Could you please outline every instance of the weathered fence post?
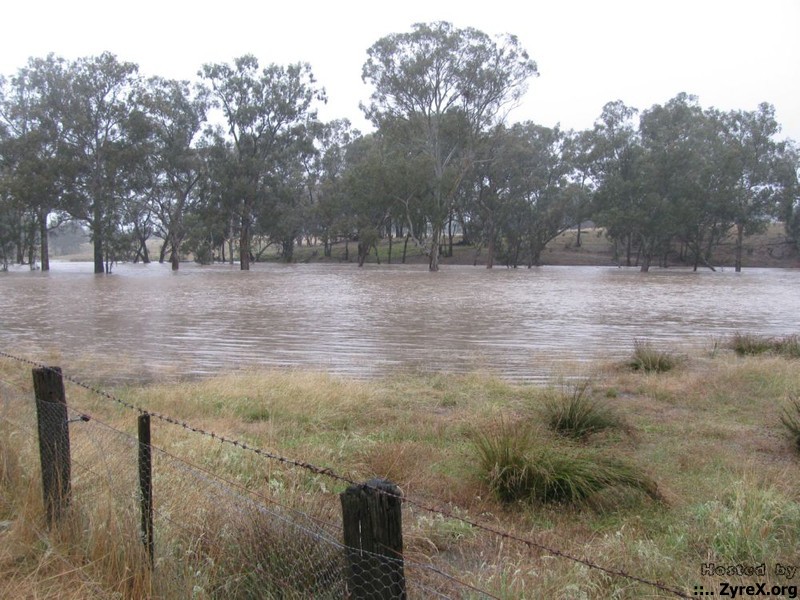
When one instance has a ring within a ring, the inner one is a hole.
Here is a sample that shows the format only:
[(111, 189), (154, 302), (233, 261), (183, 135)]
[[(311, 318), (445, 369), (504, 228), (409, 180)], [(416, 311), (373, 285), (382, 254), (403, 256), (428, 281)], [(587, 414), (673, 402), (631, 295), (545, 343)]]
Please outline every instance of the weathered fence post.
[(140, 493), (141, 523), (141, 537), (151, 565), (152, 567), (154, 560), (153, 508), (152, 487), (152, 456), (151, 441), (150, 414), (141, 414), (138, 418), (138, 435), (139, 447), (138, 458)]
[(36, 407), (44, 503), (48, 526), (61, 518), (70, 501), (71, 487), (70, 441), (66, 399), (62, 375), (60, 367), (37, 367), (32, 370)]
[(346, 549), (347, 571), (347, 597), (356, 600), (368, 599), (389, 600), (406, 599), (406, 594), (403, 555), (401, 505), (402, 501), (401, 492), (396, 485), (386, 480), (372, 479), (364, 484), (351, 486), (340, 495), (342, 505), (344, 542)]

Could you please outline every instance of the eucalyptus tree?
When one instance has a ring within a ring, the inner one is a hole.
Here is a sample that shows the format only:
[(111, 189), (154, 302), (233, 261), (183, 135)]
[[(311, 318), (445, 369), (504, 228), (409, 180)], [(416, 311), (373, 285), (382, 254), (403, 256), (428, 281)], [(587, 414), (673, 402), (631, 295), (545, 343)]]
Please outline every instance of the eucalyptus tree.
[(577, 229), (575, 247), (582, 247), (582, 223), (591, 218), (595, 210), (595, 198), (596, 182), (593, 176), (592, 161), (592, 155), (593, 139), (591, 130), (574, 132), (565, 140), (565, 152), (572, 167), (572, 172), (570, 176), (569, 207), (569, 214)]
[(743, 236), (763, 231), (770, 219), (777, 214), (783, 191), (783, 183), (776, 168), (779, 159), (780, 145), (775, 137), (781, 129), (775, 118), (775, 107), (763, 102), (755, 111), (730, 111), (724, 115), (724, 140), (729, 152), (726, 171), (730, 179), (730, 198), (736, 235), (735, 258), (735, 269), (738, 273), (742, 268)]
[[(403, 165), (393, 159), (390, 148), (381, 134), (377, 133), (358, 138), (349, 144), (346, 151), (346, 170), (342, 173), (341, 186), (344, 197), (343, 210), (346, 219), (343, 223), (347, 229), (346, 234), (349, 238), (358, 240), (358, 264), (362, 267), (372, 248), (376, 247), (382, 231), (391, 227), (391, 209), (398, 196), (405, 194), (406, 188), (397, 180), (404, 175)], [(402, 183), (410, 183), (407, 179)]]
[(205, 93), (193, 91), (187, 82), (154, 77), (149, 79), (142, 91), (140, 101), (148, 122), (149, 138), (147, 196), (152, 212), (156, 216), (160, 234), (164, 242), (160, 259), (164, 259), (165, 249), (169, 246), (171, 270), (179, 270), (182, 243), (187, 233), (185, 217), (199, 201), (202, 177), (205, 172), (202, 147), (198, 147), (198, 137), (206, 117), (207, 105)]
[(309, 64), (296, 63), (286, 67), (272, 64), (262, 69), (254, 55), (245, 55), (235, 59), (232, 63), (205, 64), (199, 74), (208, 83), (213, 106), (222, 111), (233, 151), (231, 169), (236, 197), (236, 216), (239, 223), (239, 253), (241, 270), (248, 270), (250, 266), (252, 232), (256, 217), (268, 219), (269, 188), (270, 178), (275, 176), (278, 164), (294, 149), (298, 148), (298, 141), (308, 136), (307, 121), (317, 119), (311, 104), (316, 100), (325, 101), (324, 90), (317, 88)]
[(793, 244), (796, 250), (800, 250), (800, 149), (794, 141), (788, 140), (782, 144), (780, 157), (776, 166), (776, 175), (782, 183), (784, 192), (781, 203), (781, 215), (789, 243)]
[(596, 182), (595, 201), (595, 222), (606, 229), (607, 234), (615, 243), (615, 252), (619, 255), (619, 245), (623, 246), (626, 266), (632, 266), (632, 251), (639, 243), (639, 222), (645, 212), (641, 210), (640, 201), (642, 191), (640, 174), (644, 158), (638, 131), (637, 109), (627, 106), (621, 101), (614, 101), (606, 104), (591, 133), (593, 144), (590, 154), (592, 178)]
[[(52, 54), (44, 58), (30, 58), (28, 63), (0, 87), (0, 120), (6, 133), (2, 136), (2, 159), (6, 169), (5, 190), (9, 201), (17, 208), (17, 212), (30, 226), (23, 229), (28, 239), (28, 244), (17, 243), (20, 253), (27, 244), (31, 256), (35, 237), (39, 239), (42, 270), (49, 270), (48, 232), (51, 218), (63, 205), (62, 193), (68, 168), (64, 154), (64, 128), (59, 103), (65, 80), (66, 62)], [(18, 228), (25, 225), (20, 221)]]
[(517, 149), (505, 163), (505, 168), (510, 169), (509, 190), (511, 209), (507, 212), (504, 227), (508, 245), (507, 263), (515, 267), (524, 259), (528, 267), (539, 265), (541, 261), (541, 254), (547, 243), (573, 224), (569, 211), (574, 194), (574, 185), (570, 180), (573, 167), (566, 147), (572, 133), (562, 131), (559, 127), (549, 128), (527, 122), (513, 125), (509, 130), (509, 140)]
[(676, 219), (676, 239), (681, 245), (681, 260), (690, 260), (695, 270), (702, 264), (714, 271), (713, 251), (727, 238), (733, 222), (733, 213), (730, 207), (731, 191), (728, 174), (728, 149), (724, 141), (721, 113), (714, 109), (702, 110), (694, 97), (680, 95), (665, 105), (664, 110), (672, 106), (673, 114), (667, 126), (673, 131), (669, 149), (661, 152), (665, 165), (668, 161), (672, 166), (670, 185)]
[(643, 113), (640, 122), (640, 134), (644, 157), (640, 172), (641, 181), (637, 225), (641, 254), (641, 270), (646, 272), (657, 254), (665, 255), (670, 249), (673, 240), (682, 233), (695, 231), (704, 219), (703, 203), (708, 191), (704, 183), (707, 160), (713, 170), (713, 157), (708, 157), (704, 145), (703, 112), (695, 97), (684, 94), (680, 94), (663, 105), (655, 105)]
[(97, 56), (80, 58), (68, 65), (63, 89), (60, 95), (59, 109), (64, 129), (65, 144), (72, 169), (66, 208), (75, 218), (86, 221), (89, 225), (94, 246), (94, 273), (110, 272), (111, 263), (118, 258), (119, 238), (124, 236), (124, 202), (131, 197), (134, 187), (140, 184), (145, 151), (146, 130), (142, 114), (136, 102), (140, 82), (137, 64), (121, 61), (113, 54), (107, 52)]
[(347, 155), (349, 146), (360, 138), (360, 134), (347, 119), (332, 121), (323, 125), (318, 139), (319, 149), (312, 167), (315, 172), (313, 191), (313, 202), (308, 215), (309, 233), (322, 241), (324, 257), (331, 257), (333, 242), (341, 236), (348, 233), (345, 210), (346, 196), (343, 183), (343, 177), (348, 166)]
[(494, 40), (484, 33), (472, 28), (460, 29), (446, 22), (414, 24), (411, 32), (393, 34), (380, 39), (367, 50), (368, 58), (362, 69), (362, 79), (375, 87), (365, 113), (379, 129), (388, 123), (407, 128), (407, 145), (410, 152), (423, 155), (427, 159), (431, 192), (429, 202), (424, 208), (430, 235), (417, 231), (417, 237), (428, 237), (429, 270), (438, 271), (440, 238), (443, 225), (449, 214), (458, 188), (471, 167), (475, 141), (480, 133), (503, 119), (505, 110), (523, 95), (528, 78), (537, 74), (536, 66), (514, 36), (506, 35)]

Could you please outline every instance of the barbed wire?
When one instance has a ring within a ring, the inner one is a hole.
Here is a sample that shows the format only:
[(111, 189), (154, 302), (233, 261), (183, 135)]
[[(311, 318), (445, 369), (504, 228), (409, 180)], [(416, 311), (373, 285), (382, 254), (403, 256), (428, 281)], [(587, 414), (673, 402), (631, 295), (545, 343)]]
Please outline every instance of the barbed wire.
[[(694, 598), (683, 591), (661, 582), (634, 575), (620, 569), (605, 567), (586, 558), (575, 555), (550, 546), (455, 514), (449, 510), (435, 507), (412, 498), (393, 493), (384, 489), (375, 488), (368, 483), (360, 483), (336, 472), (332, 468), (319, 466), (305, 461), (286, 457), (252, 445), (245, 442), (209, 431), (168, 415), (150, 411), (64, 373), (60, 373), (63, 379), (94, 394), (107, 399), (142, 415), (149, 415), (154, 418), (199, 435), (205, 436), (222, 444), (227, 444), (288, 466), (295, 467), (351, 485), (370, 489), (386, 496), (398, 498), (410, 506), (463, 523), (475, 529), (503, 539), (521, 544), (531, 550), (535, 549), (607, 574), (652, 587), (681, 598)], [(56, 371), (51, 367), (30, 359), (0, 351), (0, 356), (38, 368)]]

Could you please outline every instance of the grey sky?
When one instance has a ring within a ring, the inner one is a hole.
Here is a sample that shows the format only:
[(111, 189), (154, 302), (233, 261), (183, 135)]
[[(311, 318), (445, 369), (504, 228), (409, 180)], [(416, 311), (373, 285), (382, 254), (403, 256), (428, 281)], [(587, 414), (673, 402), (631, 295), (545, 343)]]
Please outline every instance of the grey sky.
[(703, 107), (754, 110), (762, 100), (774, 104), (784, 135), (800, 141), (800, 0), (623, 0), (493, 1), (482, 3), (408, 0), (396, 3), (354, 2), (274, 2), (154, 0), (120, 3), (93, 0), (15, 2), (3, 8), (3, 33), (0, 37), (0, 73), (10, 75), (31, 57), (53, 52), (71, 59), (108, 50), (140, 65), (143, 74), (192, 79), (203, 62), (224, 62), (249, 51), (263, 63), (309, 61), (319, 82), (326, 88), (330, 102), (320, 112), (323, 118), (349, 117), (361, 130), (367, 127), (357, 106), (368, 99), (370, 89), (360, 80), (367, 47), (383, 35), (406, 30), (416, 21), (448, 20), (459, 26), (473, 26), (490, 34), (509, 33), (517, 35), (539, 67), (541, 76), (532, 82), (522, 105), (509, 116), (512, 121), (528, 119), (550, 127), (559, 121), (564, 128), (590, 128), (606, 102), (619, 99), (640, 109), (663, 103), (683, 91), (697, 95)]

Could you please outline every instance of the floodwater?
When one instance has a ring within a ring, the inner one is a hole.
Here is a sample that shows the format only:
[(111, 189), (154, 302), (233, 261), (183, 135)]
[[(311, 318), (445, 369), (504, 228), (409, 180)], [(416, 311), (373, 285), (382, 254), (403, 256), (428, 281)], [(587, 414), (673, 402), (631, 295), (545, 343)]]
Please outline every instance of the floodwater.
[(35, 361), (54, 353), (67, 362), (72, 358), (128, 365), (122, 371), (151, 376), (207, 375), (242, 366), (299, 367), (358, 377), (372, 377), (397, 369), (452, 372), (485, 371), (515, 380), (541, 380), (578, 375), (590, 363), (629, 357), (635, 340), (649, 341), (656, 347), (677, 351), (708, 347), (737, 331), (776, 336), (800, 332), (800, 270), (749, 269), (742, 273), (671, 269), (648, 272), (610, 267), (544, 267), (515, 270), (446, 265), (439, 273), (429, 273), (424, 266), (284, 265), (258, 264), (248, 273), (228, 265), (206, 266), (183, 264), (177, 274), (166, 265), (118, 265), (112, 275), (93, 275), (91, 263), (53, 263), (49, 273), (14, 270), (0, 275), (0, 350), (22, 352)]

